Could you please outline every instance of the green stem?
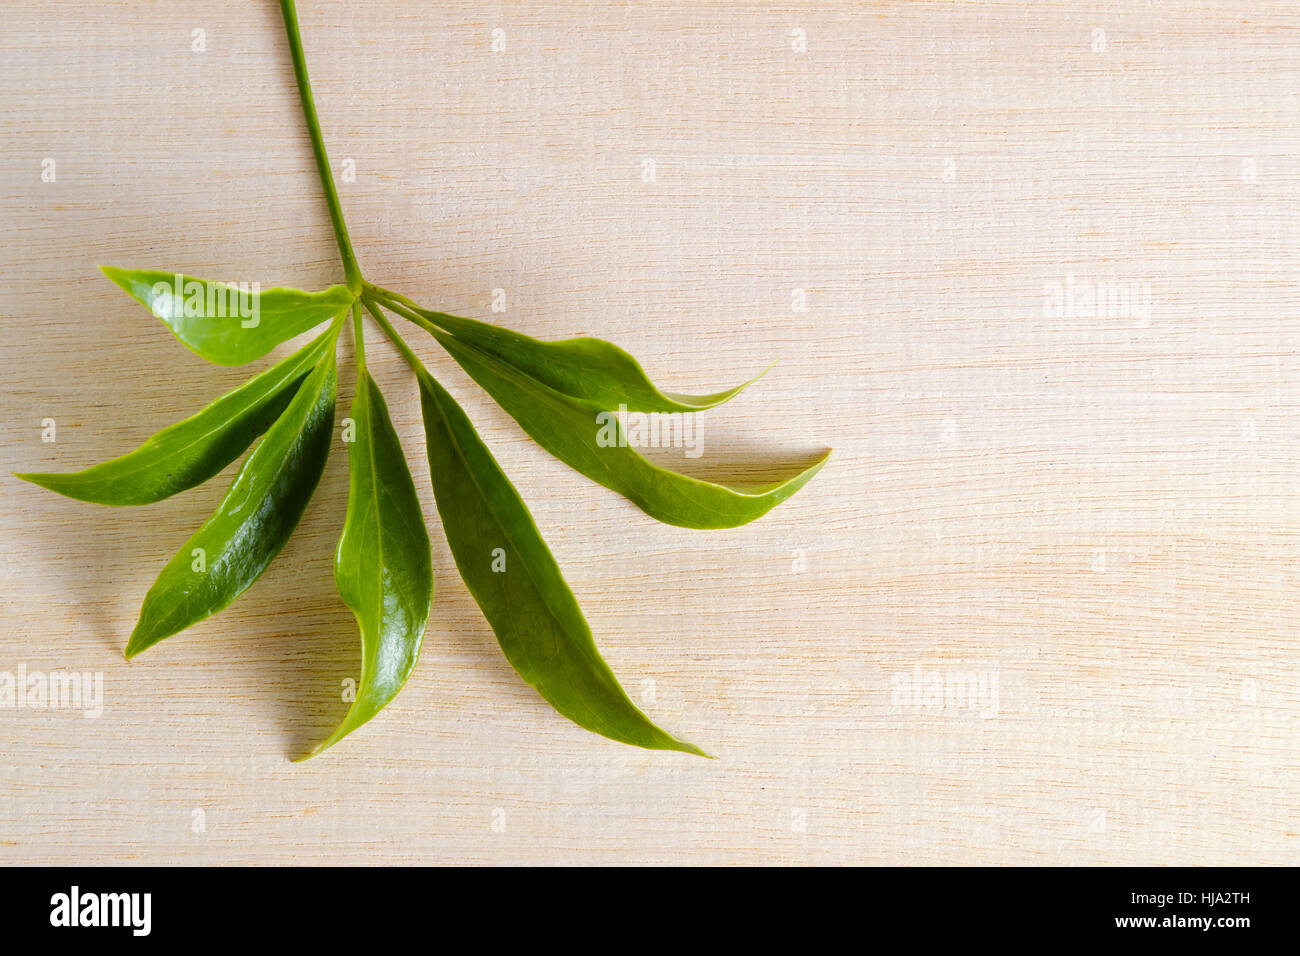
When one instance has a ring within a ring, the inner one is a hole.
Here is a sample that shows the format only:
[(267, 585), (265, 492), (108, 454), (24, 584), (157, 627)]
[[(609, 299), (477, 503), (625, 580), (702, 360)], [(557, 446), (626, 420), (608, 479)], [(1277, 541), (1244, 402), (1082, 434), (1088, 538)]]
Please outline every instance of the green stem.
[(365, 374), (365, 356), (364, 335), (361, 310), (357, 299), (352, 302), (352, 311), (355, 345), (355, 355), (359, 375)]
[(436, 328), (440, 331), (446, 332), (423, 313), (419, 308), (412, 303), (408, 306), (404, 302), (409, 303), (410, 301), (399, 295), (374, 287), (370, 287), (371, 291), (376, 299), (388, 309), (426, 330), (431, 330)]
[(365, 296), (361, 300), (365, 307), (399, 350), (414, 372), (418, 374), (424, 371), (423, 365), (418, 357), (379, 309), (369, 296)]
[(368, 282), (365, 282), (366, 290), (371, 294), (381, 299), (392, 300), (400, 303), (413, 310), (428, 311), (423, 309), (419, 305), (409, 298), (400, 294)]
[(349, 289), (356, 295), (361, 292), (363, 280), (351, 244), (322, 137), (318, 118), (311, 91), (298, 23), (294, 0), (281, 0), (281, 9), (292, 57), (297, 84), (321, 184), (324, 190)]

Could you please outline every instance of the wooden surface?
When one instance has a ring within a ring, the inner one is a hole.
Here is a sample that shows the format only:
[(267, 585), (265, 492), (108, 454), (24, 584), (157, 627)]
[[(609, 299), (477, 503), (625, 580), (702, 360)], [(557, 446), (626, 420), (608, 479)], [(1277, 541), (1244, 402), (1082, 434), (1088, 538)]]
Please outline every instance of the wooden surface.
[[(0, 709), (0, 859), (7, 862), (1296, 863), (1300, 546), (1300, 9), (1293, 3), (1032, 4), (302, 3), (299, 11), (325, 135), (354, 237), (367, 276), (431, 305), (549, 337), (594, 334), (627, 347), (665, 388), (705, 391), (733, 385), (779, 356), (767, 379), (705, 420), (706, 455), (681, 466), (714, 477), (836, 448), (830, 465), (798, 496), (748, 528), (700, 533), (659, 525), (542, 452), (426, 338), (411, 339), (466, 407), (530, 505), (623, 684), (656, 720), (721, 757), (714, 762), (622, 747), (567, 724), (514, 676), (458, 577), (436, 526), (414, 388), (395, 352), (371, 338), (372, 360), (410, 454), (435, 542), (436, 610), (419, 668), (395, 706), (326, 757), (292, 765), (345, 711), (340, 689), (359, 661), (354, 623), (334, 591), (330, 563), (347, 493), (342, 443), (297, 535), (267, 575), (231, 609), (127, 664), (120, 652), (153, 575), (219, 499), (231, 475), (149, 509), (96, 508), (0, 478), (1, 668), (101, 672), (104, 713)], [(340, 276), (274, 3), (29, 2), (7, 3), (0, 73), (2, 471), (77, 469), (122, 452), (244, 379), (248, 371), (207, 366), (96, 272), (100, 262), (318, 289)], [(1135, 284), (1131, 307), (1101, 314), (1051, 295), (1082, 283)], [(991, 693), (978, 701), (911, 699), (902, 689), (919, 672), (922, 685), (974, 675)], [(508, 312), (491, 313), (492, 289), (506, 289)]]

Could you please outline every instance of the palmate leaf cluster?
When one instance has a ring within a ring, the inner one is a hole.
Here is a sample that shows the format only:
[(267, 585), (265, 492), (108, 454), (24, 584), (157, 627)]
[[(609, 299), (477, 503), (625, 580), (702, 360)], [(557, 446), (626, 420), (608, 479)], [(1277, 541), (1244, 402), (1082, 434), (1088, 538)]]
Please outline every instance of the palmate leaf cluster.
[(76, 473), (28, 473), (19, 477), (74, 499), (106, 505), (147, 505), (204, 483), (253, 447), (216, 510), (164, 566), (146, 596), (125, 653), (132, 656), (226, 608), (265, 572), (296, 528), (326, 466), (335, 431), (338, 339), (351, 317), (356, 341), (357, 384), (351, 409), (352, 439), (348, 444), (349, 498), (334, 568), (337, 591), (356, 617), (361, 637), (361, 673), (356, 695), (341, 725), (312, 752), (319, 753), (368, 721), (396, 696), (415, 667), (433, 610), (434, 586), (429, 536), (415, 485), (384, 398), (365, 365), (363, 309), (398, 347), (412, 369), (420, 397), (430, 475), (442, 530), (461, 576), (517, 673), (562, 714), (591, 731), (634, 746), (703, 754), (698, 748), (660, 729), (631, 701), (598, 651), (589, 626), (522, 499), (460, 407), (392, 326), (391, 313), (426, 331), (542, 447), (587, 477), (625, 497), (659, 521), (690, 528), (730, 528), (754, 520), (797, 491), (819, 470), (829, 455), (775, 483), (725, 484), (699, 480), (652, 463), (627, 441), (613, 409), (652, 414), (694, 414), (727, 401), (747, 386), (697, 397), (658, 390), (632, 355), (595, 337), (546, 342), (501, 327), (428, 309), (363, 279), (351, 247), (320, 136), (292, 0), (281, 0), (303, 106), (348, 281), (317, 292), (280, 288), (259, 291), (155, 270), (104, 268), (106, 276), (149, 309), (189, 349), (217, 365), (245, 365), (301, 334), (323, 328), (311, 342), (125, 455)]

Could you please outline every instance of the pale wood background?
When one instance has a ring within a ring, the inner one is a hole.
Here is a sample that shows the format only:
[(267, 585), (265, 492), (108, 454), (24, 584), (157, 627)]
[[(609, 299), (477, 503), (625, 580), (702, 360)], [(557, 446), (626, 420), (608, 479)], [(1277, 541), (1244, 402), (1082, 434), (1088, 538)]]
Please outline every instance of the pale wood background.
[[(541, 452), (426, 339), (412, 339), (466, 406), (530, 504), (617, 674), (657, 720), (720, 756), (715, 762), (625, 748), (568, 725), (511, 673), (437, 535), (414, 390), (395, 352), (371, 345), (435, 532), (436, 614), (419, 669), (395, 706), (344, 745), (307, 765), (289, 763), (342, 716), (339, 688), (359, 659), (353, 622), (334, 592), (330, 563), (347, 493), (342, 444), (298, 535), (263, 580), (230, 610), (127, 665), (120, 651), (152, 576), (218, 500), (230, 477), (145, 510), (98, 509), (0, 478), (0, 667), (102, 671), (107, 702), (98, 721), (64, 711), (0, 710), (0, 860), (18, 862), (1297, 863), (1297, 627), (1300, 623), (1300, 54), (1300, 9), (1294, 3), (345, 3), (304, 1), (299, 12), (333, 166), (356, 165), (340, 189), (366, 273), (436, 306), (552, 337), (594, 333), (628, 347), (666, 388), (707, 391), (737, 383), (778, 355), (782, 364), (748, 395), (708, 415), (702, 474), (837, 449), (829, 467), (788, 504), (747, 528), (709, 533), (663, 527)], [(246, 371), (206, 366), (96, 272), (98, 262), (317, 288), (340, 276), (274, 2), (29, 2), (6, 2), (0, 84), (2, 470), (79, 468), (119, 453), (243, 379)], [(890, 678), (915, 669), (998, 675), (998, 711), (914, 709), (892, 699)], [(1148, 283), (1150, 316), (1044, 317), (1044, 289), (1075, 280)], [(507, 289), (507, 315), (490, 314), (491, 289)], [(57, 443), (41, 443), (43, 418), (57, 420)]]

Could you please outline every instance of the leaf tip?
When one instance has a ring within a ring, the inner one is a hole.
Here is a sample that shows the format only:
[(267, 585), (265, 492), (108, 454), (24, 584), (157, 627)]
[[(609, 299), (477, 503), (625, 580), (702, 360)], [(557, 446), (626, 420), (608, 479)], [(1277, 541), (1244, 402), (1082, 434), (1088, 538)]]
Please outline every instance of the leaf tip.
[(146, 635), (142, 635), (139, 625), (136, 628), (131, 634), (124, 649), (124, 655), (127, 660), (130, 660), (137, 656), (149, 647), (156, 643), (156, 639), (152, 639)]
[[(292, 763), (301, 763), (319, 755), (328, 750), (345, 738), (358, 727), (349, 724), (346, 716), (344, 722), (325, 739), (313, 747), (306, 753), (292, 759)], [(348, 716), (352, 715), (350, 707)]]
[(749, 380), (734, 390), (738, 393), (747, 389), (754, 384), (765, 377), (780, 362), (780, 356), (774, 359), (764, 368)]
[(59, 480), (64, 477), (61, 473), (11, 473), (15, 478), (48, 490), (70, 497), (65, 490), (67, 486)]
[(809, 477), (818, 472), (829, 460), (833, 453), (833, 449), (827, 448), (807, 468), (804, 473)]
[(12, 473), (13, 477), (69, 498), (94, 501), (82, 496), (77, 489), (75, 481), (68, 482), (69, 473), (59, 473)]
[(718, 760), (719, 758), (704, 751), (697, 746), (684, 741), (678, 741), (681, 745), (678, 749), (682, 752), (701, 757), (710, 760)]
[(296, 764), (305, 762), (321, 754), (340, 741), (345, 734), (341, 734), (336, 731), (323, 741), (317, 744), (305, 753), (299, 756), (291, 758), (291, 762)]
[(692, 743), (663, 732), (666, 738), (665, 742), (660, 744), (660, 749), (666, 749), (714, 760), (718, 759)]
[(117, 285), (121, 287), (126, 280), (126, 275), (127, 271), (118, 267), (102, 264), (97, 264), (97, 267), (105, 277)]

